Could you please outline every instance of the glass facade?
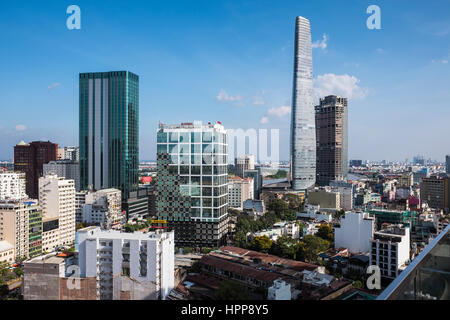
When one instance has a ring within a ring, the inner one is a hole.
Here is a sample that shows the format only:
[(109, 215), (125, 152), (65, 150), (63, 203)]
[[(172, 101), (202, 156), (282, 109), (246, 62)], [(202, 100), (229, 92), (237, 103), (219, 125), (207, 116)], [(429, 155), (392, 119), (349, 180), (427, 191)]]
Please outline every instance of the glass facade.
[(108, 188), (116, 188), (122, 190), (124, 200), (128, 199), (131, 192), (137, 191), (138, 187), (139, 123), (139, 76), (127, 71), (120, 71), (116, 72), (92, 73), (80, 73), (79, 112), (80, 178), (80, 188), (85, 191), (90, 186), (97, 190)]
[(228, 179), (227, 168), (227, 135), (222, 126), (182, 125), (159, 129), (157, 136), (158, 184), (158, 217), (163, 220), (216, 222), (227, 214)]
[(316, 174), (316, 143), (315, 120), (313, 85), (312, 55), (311, 42), (310, 24), (309, 20), (302, 17), (297, 17), (296, 21), (295, 40), (294, 76), (293, 83), (293, 93), (291, 119), (291, 139), (290, 143), (292, 188), (295, 190), (302, 190), (307, 189), (315, 184)]

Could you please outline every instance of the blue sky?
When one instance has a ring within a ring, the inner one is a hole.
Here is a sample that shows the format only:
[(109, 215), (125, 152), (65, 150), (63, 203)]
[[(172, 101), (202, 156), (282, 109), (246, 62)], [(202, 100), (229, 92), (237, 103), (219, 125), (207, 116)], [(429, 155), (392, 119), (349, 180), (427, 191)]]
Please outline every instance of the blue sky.
[[(410, 1), (324, 1), (266, 1), (218, 1), (109, 1), (56, 0), (52, 1), (2, 1), (0, 5), (0, 97), (0, 159), (12, 159), (13, 146), (21, 140), (49, 139), (63, 145), (78, 145), (78, 74), (82, 72), (128, 70), (140, 75), (140, 159), (154, 159), (157, 122), (176, 123), (197, 120), (222, 122), (226, 128), (280, 128), (281, 158), (288, 159), (289, 113), (292, 89), (293, 49), (295, 16), (300, 15), (310, 19), (312, 28), (313, 58), (316, 94), (337, 94), (349, 97), (349, 158), (403, 160), (419, 153), (441, 161), (450, 149), (450, 0)], [(67, 30), (66, 25), (66, 7), (76, 3), (81, 9), (82, 30)], [(381, 30), (368, 30), (366, 8), (373, 3), (381, 8)]]

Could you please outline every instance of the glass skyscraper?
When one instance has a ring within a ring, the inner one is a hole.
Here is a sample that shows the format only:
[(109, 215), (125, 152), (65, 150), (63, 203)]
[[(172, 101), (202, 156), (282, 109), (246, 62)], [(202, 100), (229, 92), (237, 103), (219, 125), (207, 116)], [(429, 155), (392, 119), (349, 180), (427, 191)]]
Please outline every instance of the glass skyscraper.
[(293, 89), (291, 120), (291, 139), (290, 143), (291, 163), (291, 175), (292, 189), (297, 190), (302, 190), (307, 189), (315, 184), (316, 172), (316, 141), (313, 84), (312, 57), (310, 23), (308, 19), (301, 17), (297, 17), (296, 21), (295, 36), (295, 47)]
[(79, 120), (80, 174), (80, 189), (85, 190), (91, 186), (96, 190), (108, 188), (116, 188), (121, 190), (124, 199), (128, 199), (130, 192), (137, 191), (138, 187), (139, 123), (139, 76), (127, 71), (117, 71), (113, 72), (81, 73), (79, 80)]
[(167, 221), (168, 227), (175, 231), (175, 241), (178, 246), (218, 246), (222, 244), (227, 233), (228, 184), (227, 161), (227, 134), (222, 124), (210, 124), (204, 125), (199, 122), (168, 126), (161, 124), (157, 136), (157, 213), (158, 219)]

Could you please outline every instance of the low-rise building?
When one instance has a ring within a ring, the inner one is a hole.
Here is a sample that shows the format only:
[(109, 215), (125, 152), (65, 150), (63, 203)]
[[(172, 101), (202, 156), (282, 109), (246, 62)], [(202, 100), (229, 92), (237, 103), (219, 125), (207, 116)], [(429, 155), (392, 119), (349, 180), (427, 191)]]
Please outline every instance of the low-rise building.
[(270, 300), (291, 300), (292, 296), (291, 292), (291, 288), (290, 284), (287, 283), (281, 279), (276, 279), (278, 280), (275, 280), (272, 286), (268, 288), (268, 292), (267, 299)]
[(370, 217), (368, 213), (358, 212), (346, 212), (344, 217), (340, 218), (340, 226), (335, 228), (335, 247), (338, 248), (342, 247), (347, 248), (350, 252), (355, 253), (369, 252), (371, 248), (371, 242), (375, 228), (375, 218)]
[(10, 264), (14, 262), (15, 261), (14, 246), (12, 245), (7, 241), (3, 241), (0, 241), (0, 263), (5, 262), (10, 263)]
[(317, 188), (313, 190), (308, 193), (308, 203), (312, 205), (318, 205), (322, 208), (334, 209), (337, 210), (341, 209), (340, 205), (341, 201), (340, 196), (341, 198), (340, 192), (334, 191), (328, 187), (322, 188)]

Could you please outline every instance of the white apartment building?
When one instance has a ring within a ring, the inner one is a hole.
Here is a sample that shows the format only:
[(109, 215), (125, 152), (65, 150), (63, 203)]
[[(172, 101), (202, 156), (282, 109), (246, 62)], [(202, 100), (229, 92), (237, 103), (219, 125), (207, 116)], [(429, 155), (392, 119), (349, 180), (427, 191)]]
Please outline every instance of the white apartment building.
[(230, 177), (228, 181), (228, 203), (230, 207), (242, 210), (244, 201), (250, 199), (254, 199), (254, 182), (252, 178), (241, 178), (237, 176), (234, 177)]
[[(40, 254), (40, 247), (41, 237), (38, 235), (41, 233), (40, 226), (42, 222), (39, 218), (41, 215), (41, 209), (35, 201), (26, 202), (22, 201), (4, 201), (0, 203), (0, 241), (6, 241), (11, 244), (14, 250), (14, 260), (25, 257), (27, 258), (35, 254), (33, 253)], [(38, 215), (37, 219), (33, 218)], [(36, 239), (34, 236), (36, 231)]]
[[(75, 191), (74, 180), (62, 178), (54, 174), (49, 174), (39, 179), (39, 201), (42, 208), (43, 218), (45, 219), (50, 218), (59, 220), (58, 224), (59, 236), (59, 245), (71, 245), (75, 240)], [(48, 248), (52, 244), (43, 243), (43, 246)]]
[(75, 184), (75, 189), (78, 191), (80, 188), (80, 183), (79, 164), (77, 161), (69, 160), (60, 160), (56, 161), (51, 161), (48, 163), (43, 165), (43, 176), (51, 174), (55, 174), (59, 177), (65, 178), (66, 179), (70, 179), (74, 180)]
[(272, 286), (268, 288), (268, 292), (267, 299), (270, 300), (291, 300), (292, 297), (291, 292), (291, 285), (280, 278), (280, 279), (275, 280)]
[(119, 300), (122, 289), (132, 287), (130, 300), (134, 300), (166, 298), (174, 287), (174, 232), (158, 233), (154, 232), (144, 233), (139, 232), (131, 233), (126, 233), (115, 230), (102, 230), (98, 227), (88, 227), (77, 232), (77, 248), (79, 252), (79, 264), (81, 277), (96, 277), (99, 296), (101, 300)]
[(75, 208), (76, 224), (81, 223), (82, 223), (83, 219), (82, 218), (82, 208), (86, 201), (86, 196), (88, 192), (88, 191), (85, 190), (83, 191), (76, 192), (75, 197)]
[(85, 196), (85, 203), (81, 205), (82, 221), (89, 224), (94, 224), (103, 226), (106, 229), (114, 228), (115, 229), (119, 229), (125, 218), (121, 210), (121, 191), (113, 188), (97, 190), (96, 192), (88, 192)]
[(410, 258), (410, 231), (408, 227), (401, 227), (396, 225), (374, 233), (373, 239), (371, 240), (370, 265), (377, 265), (380, 269), (382, 277), (393, 279), (396, 278), (405, 267)]
[(19, 172), (0, 172), (0, 200), (21, 200), (27, 198), (26, 191), (26, 186), (25, 173)]
[(369, 252), (371, 248), (371, 239), (373, 238), (375, 222), (375, 218), (369, 217), (369, 213), (357, 212), (346, 212), (344, 217), (341, 218), (340, 223), (340, 227), (335, 227), (335, 248), (346, 248), (353, 253), (360, 253)]
[(10, 264), (14, 262), (15, 261), (14, 248), (8, 241), (3, 241), (5, 240), (1, 241), (0, 242), (0, 263), (5, 262), (10, 263)]

